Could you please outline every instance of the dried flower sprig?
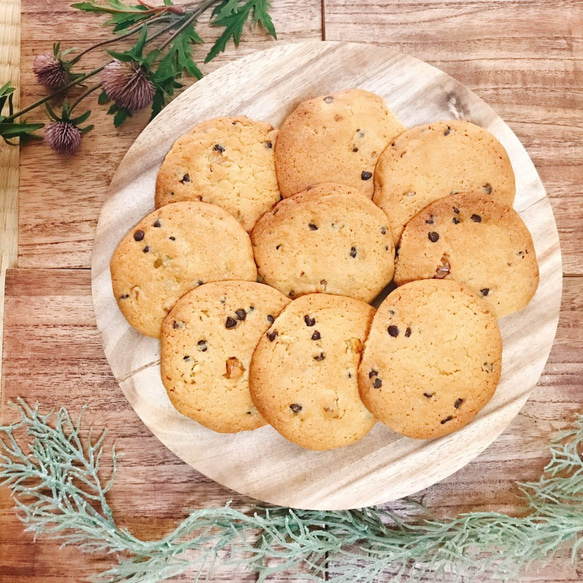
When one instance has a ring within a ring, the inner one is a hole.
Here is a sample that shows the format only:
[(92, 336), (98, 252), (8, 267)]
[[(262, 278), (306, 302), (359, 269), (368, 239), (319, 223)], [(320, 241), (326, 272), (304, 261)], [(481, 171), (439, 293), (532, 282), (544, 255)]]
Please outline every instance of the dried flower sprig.
[[(16, 113), (12, 106), (14, 89), (8, 82), (0, 91), (0, 137), (12, 145), (15, 138), (22, 140), (41, 137), (37, 132), (45, 124), (22, 121), (23, 115), (47, 103), (59, 101), (73, 89), (101, 72), (101, 80), (84, 91), (69, 107), (66, 118), (54, 119), (45, 130), (45, 141), (59, 153), (73, 153), (79, 147), (82, 135), (89, 130), (80, 128), (75, 120), (87, 115), (72, 117), (72, 112), (89, 94), (101, 89), (98, 100), (100, 106), (112, 102), (107, 112), (113, 116), (115, 126), (119, 126), (136, 111), (150, 106), (153, 118), (183, 85), (181, 81), (184, 76), (200, 79), (203, 74), (194, 60), (194, 45), (204, 42), (195, 29), (201, 14), (212, 8), (210, 21), (213, 26), (225, 28), (204, 59), (205, 64), (224, 50), (231, 39), (238, 45), (246, 22), (250, 19), (264, 27), (272, 37), (276, 38), (275, 28), (269, 14), (270, 0), (205, 0), (177, 6), (170, 0), (163, 0), (163, 5), (153, 6), (141, 0), (135, 5), (129, 5), (119, 0), (88, 0), (71, 5), (81, 11), (110, 16), (104, 26), (112, 26), (113, 38), (99, 42), (72, 56), (76, 49), (61, 50), (60, 43), (55, 43), (52, 52), (35, 57), (33, 71), (39, 83), (53, 92)], [(105, 49), (106, 63), (90, 71), (79, 70), (83, 55), (100, 48)], [(126, 43), (135, 34), (139, 39), (127, 50), (116, 50), (104, 47), (114, 44)], [(1, 108), (9, 104), (8, 113)]]
[[(341, 583), (387, 581), (397, 582), (430, 580), (450, 583), (484, 576), (497, 581), (514, 581), (523, 568), (538, 560), (547, 560), (560, 550), (570, 550), (570, 559), (575, 566), (583, 544), (583, 414), (574, 421), (572, 428), (558, 436), (550, 446), (551, 459), (539, 481), (518, 485), (524, 495), (522, 512), (517, 517), (495, 512), (471, 512), (440, 521), (427, 515), (411, 521), (381, 508), (336, 512), (300, 511), (283, 508), (256, 508), (253, 513), (239, 511), (229, 505), (193, 511), (174, 531), (158, 540), (142, 541), (118, 526), (106, 498), (114, 483), (118, 455), (112, 450), (113, 470), (107, 481), (99, 474), (105, 433), (96, 438), (91, 430), (83, 438), (80, 416), (75, 422), (65, 408), (45, 416), (21, 400), (15, 407), (20, 414), (20, 421), (0, 427), (0, 485), (8, 486), (28, 531), (58, 540), (64, 545), (74, 545), (84, 552), (117, 554), (119, 564), (97, 575), (95, 581), (144, 583), (162, 581), (191, 569), (208, 572), (219, 560), (244, 569), (256, 571), (261, 582), (273, 574), (297, 568), (309, 569), (314, 578)], [(418, 515), (420, 504), (406, 500), (401, 503)]]

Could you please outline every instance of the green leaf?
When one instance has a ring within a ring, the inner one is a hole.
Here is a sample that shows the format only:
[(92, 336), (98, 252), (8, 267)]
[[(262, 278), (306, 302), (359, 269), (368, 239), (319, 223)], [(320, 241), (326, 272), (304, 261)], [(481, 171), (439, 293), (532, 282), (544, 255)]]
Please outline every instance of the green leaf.
[(249, 0), (246, 4), (241, 7), (236, 11), (222, 18), (215, 19), (212, 23), (215, 26), (223, 26), (226, 28), (219, 37), (205, 58), (206, 64), (226, 49), (227, 44), (232, 37), (235, 46), (238, 46), (244, 25), (248, 18), (252, 7), (253, 0)]
[(125, 108), (118, 108), (118, 110), (114, 116), (114, 126), (117, 127), (121, 126), (128, 118), (132, 117), (131, 111)]
[(98, 103), (99, 105), (103, 105), (107, 104), (110, 100), (106, 92), (104, 91), (103, 91), (99, 94), (98, 99)]
[(12, 113), (12, 99), (15, 88), (8, 82), (1, 87), (0, 88), (0, 112), (2, 112), (4, 108), (7, 100), (9, 104), (10, 116)]
[(269, 11), (271, 7), (269, 0), (255, 0), (253, 9), (254, 21), (260, 23), (274, 39), (278, 39), (277, 38), (276, 30), (270, 15), (269, 16)]
[(107, 53), (115, 59), (122, 62), (130, 62), (135, 60), (133, 56), (130, 51), (126, 52), (120, 52), (113, 50), (106, 50)]
[(10, 139), (20, 138), (21, 142), (32, 139), (42, 139), (42, 136), (33, 133), (45, 126), (43, 123), (30, 123), (23, 121), (19, 123), (11, 122), (0, 122), (0, 135), (8, 144)]
[(205, 58), (205, 63), (209, 62), (226, 49), (228, 42), (232, 39), (235, 45), (238, 47), (244, 26), (252, 13), (254, 22), (261, 24), (273, 38), (277, 38), (275, 28), (272, 20), (269, 14), (270, 4), (269, 0), (248, 0), (242, 5), (232, 0), (224, 0), (213, 12), (214, 19), (211, 18), (211, 25), (225, 27), (225, 29), (219, 37)]
[(72, 4), (71, 7), (72, 7), (85, 12), (102, 13), (109, 13), (108, 9), (97, 4), (93, 2), (87, 1), (89, 2), (81, 2)]
[(214, 8), (211, 15), (211, 19), (222, 19), (230, 15), (234, 12), (236, 12), (239, 6), (239, 0), (224, 0)]
[(69, 119), (70, 123), (77, 126), (83, 123), (89, 118), (91, 114), (91, 110), (87, 110), (84, 114), (73, 119)]

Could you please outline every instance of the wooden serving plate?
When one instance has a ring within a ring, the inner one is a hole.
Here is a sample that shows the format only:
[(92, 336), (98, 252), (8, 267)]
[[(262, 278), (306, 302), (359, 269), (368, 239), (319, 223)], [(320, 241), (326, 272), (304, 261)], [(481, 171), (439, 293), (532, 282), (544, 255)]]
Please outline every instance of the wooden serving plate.
[[(214, 480), (238, 492), (272, 504), (310, 509), (347, 509), (379, 504), (415, 493), (452, 474), (486, 449), (516, 416), (539, 379), (553, 343), (558, 321), (562, 284), (561, 254), (555, 221), (543, 185), (525, 149), (507, 125), (486, 104), (464, 86), (437, 69), (411, 57), (378, 46), (327, 42), (310, 42), (280, 46), (233, 62), (193, 85), (159, 114), (145, 129), (125, 156), (114, 178), (98, 224), (92, 262), (93, 298), (98, 327), (101, 331), (105, 353), (122, 390), (141, 419), (162, 442), (187, 463)], [(286, 441), (270, 427), (232, 435), (217, 434), (180, 415), (171, 405), (159, 375), (159, 341), (140, 335), (127, 324), (112, 295), (109, 261), (122, 236), (154, 208), (155, 177), (163, 158), (178, 137), (199, 122), (217, 116), (242, 114), (277, 125), (303, 99), (358, 86), (381, 95), (407, 127), (444, 119), (465, 119), (490, 130), (507, 149), (516, 174), (517, 190), (515, 205), (532, 234), (540, 268), (540, 286), (529, 307), (500, 321), (504, 345), (502, 380), (493, 399), (471, 424), (447, 437), (423, 441), (401, 437), (379, 423), (360, 443), (327, 452), (310, 452)]]

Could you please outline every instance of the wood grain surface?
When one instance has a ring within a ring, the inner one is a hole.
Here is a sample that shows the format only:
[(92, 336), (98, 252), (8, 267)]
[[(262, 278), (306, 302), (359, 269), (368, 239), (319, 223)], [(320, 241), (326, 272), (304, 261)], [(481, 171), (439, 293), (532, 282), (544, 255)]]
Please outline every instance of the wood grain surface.
[[(551, 355), (539, 383), (518, 416), (489, 448), (458, 472), (421, 493), (432, 510), (443, 517), (470, 510), (517, 511), (517, 481), (536, 480), (548, 458), (546, 445), (553, 434), (583, 409), (583, 245), (580, 226), (583, 219), (582, 159), (583, 145), (583, 4), (578, 0), (547, 2), (540, 0), (462, 0), (443, 4), (435, 0), (368, 1), (356, 3), (345, 0), (272, 0), (280, 43), (322, 38), (380, 44), (410, 54), (444, 70), (488, 102), (508, 124), (526, 148), (546, 187), (556, 218), (561, 241), (565, 279), (559, 327)], [(91, 249), (99, 212), (117, 165), (146, 122), (147, 115), (136, 115), (124, 129), (116, 130), (96, 105), (92, 110), (97, 130), (86, 137), (81, 151), (71, 159), (60, 158), (39, 145), (22, 149), (21, 160), (18, 268), (8, 272), (4, 349), (4, 403), (21, 395), (48, 408), (65, 404), (75, 413), (84, 403), (91, 403), (86, 422), (110, 428), (109, 438), (124, 454), (111, 500), (118, 521), (140, 536), (150, 538), (163, 536), (192, 508), (221, 504), (231, 499), (244, 507), (250, 501), (205, 478), (168, 451), (146, 428), (121, 393), (104, 356), (92, 310), (89, 270)], [(41, 538), (34, 545), (30, 534), (24, 533), (5, 489), (0, 491), (0, 582), (82, 582), (106, 564)], [(64, 0), (22, 0), (22, 101), (29, 104), (40, 92), (29, 70), (34, 55), (49, 50), (53, 40), (61, 40), (65, 46), (85, 46), (108, 35), (98, 19), (77, 13)], [(581, 581), (582, 575), (570, 567), (568, 557), (560, 555), (545, 566), (537, 566), (522, 577), (522, 582), (552, 583)], [(274, 45), (257, 30), (213, 65), (217, 67), (253, 50)], [(220, 569), (219, 579), (240, 582), (255, 578)], [(12, 413), (3, 405), (3, 419)], [(292, 580), (301, 581), (301, 574), (293, 573)]]
[[(112, 181), (111, 190), (101, 212), (93, 249), (92, 272), (96, 321), (103, 337), (105, 354), (123, 391), (147, 426), (177, 455), (204, 474), (240, 493), (274, 504), (307, 509), (337, 510), (375, 505), (411, 495), (451, 474), (481, 452), (511, 422), (537, 382), (551, 348), (558, 319), (561, 291), (561, 265), (558, 236), (546, 193), (531, 162), (518, 140), (498, 116), (468, 89), (432, 66), (393, 50), (364, 44), (321, 41), (283, 45), (243, 58), (205, 78), (176, 99), (142, 132), (125, 156)], [(326, 452), (310, 452), (287, 442), (270, 427), (232, 435), (217, 434), (177, 413), (170, 403), (160, 377), (160, 341), (137, 334), (125, 321), (113, 296), (109, 264), (116, 246), (131, 228), (153, 209), (156, 177), (162, 161), (176, 139), (195, 124), (222, 115), (242, 115), (269, 122), (276, 127), (304, 99), (351, 87), (360, 87), (381, 95), (406, 128), (444, 119), (463, 119), (485, 127), (505, 146), (517, 177), (515, 206), (533, 235), (541, 276), (538, 292), (528, 308), (500, 321), (504, 347), (502, 379), (493, 399), (472, 424), (442, 439), (425, 441), (403, 438), (379, 424), (357, 444)]]

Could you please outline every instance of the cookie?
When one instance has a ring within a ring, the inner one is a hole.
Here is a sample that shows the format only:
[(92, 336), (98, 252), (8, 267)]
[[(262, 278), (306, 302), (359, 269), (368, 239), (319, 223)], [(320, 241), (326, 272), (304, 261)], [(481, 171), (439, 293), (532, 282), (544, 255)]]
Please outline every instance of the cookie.
[(528, 304), (536, 292), (539, 279), (539, 270), (531, 236), (525, 224), (514, 209), (491, 199), (488, 195), (476, 193), (462, 193), (439, 199), (431, 204), (409, 221), (402, 234), (399, 255), (395, 273), (395, 283), (399, 285), (419, 279), (452, 279), (464, 283), (485, 300), (491, 312), (499, 318), (520, 310)]
[(176, 201), (197, 200), (218, 205), (237, 218), (246, 230), (250, 231), (259, 217), (274, 206), (280, 197), (275, 171), (273, 147), (278, 133), (270, 124), (256, 121), (242, 116), (214, 118), (203, 122), (178, 139), (166, 157), (158, 173), (156, 185), (156, 208)]
[(512, 206), (515, 194), (515, 178), (507, 153), (495, 137), (486, 130), (469, 122), (449, 120), (416, 127), (404, 132), (391, 143), (380, 156), (375, 172), (375, 191), (373, 199), (388, 215), (396, 244), (405, 225), (412, 217), (435, 200), (454, 193), (472, 191), (480, 192), (500, 202)]
[(130, 325), (143, 334), (154, 337), (159, 337), (162, 322), (177, 300), (188, 291), (207, 282), (225, 280), (256, 280), (256, 270), (249, 236), (232, 216), (217, 206), (200, 202), (181, 202), (165, 206), (149, 214), (124, 237), (115, 251), (110, 264), (113, 289), (119, 308)]
[(374, 188), (373, 174), (378, 157), (389, 142), (406, 128), (388, 108), (381, 97), (361, 89), (350, 89), (304, 101), (281, 124), (275, 150), (276, 169), (281, 193), (286, 198), (318, 183), (333, 181), (352, 186), (371, 199)]
[(369, 305), (354, 299), (326, 294), (310, 294), (291, 302), (282, 312), (259, 342), (251, 363), (250, 388), (252, 399), (263, 417), (282, 435), (291, 442), (312, 450), (327, 450), (350, 444), (362, 438), (377, 422), (358, 398), (357, 370), (365, 338), (375, 310)]
[(161, 337), (161, 376), (171, 402), (178, 411), (208, 428), (221, 433), (231, 433), (255, 429), (266, 423), (252, 403), (249, 391), (249, 370), (251, 358), (259, 339), (290, 300), (272, 288), (256, 282), (223, 281), (203, 285), (189, 292), (178, 301), (163, 322)]
[(502, 342), (496, 319), (488, 310), (485, 303), (459, 282), (444, 280), (421, 280), (406, 284), (392, 292), (379, 307), (372, 324), (359, 370), (360, 395), (364, 403), (376, 418), (398, 433), (415, 438), (432, 438), (452, 433), (470, 422), (494, 394), (501, 374)]
[(394, 247), (386, 215), (369, 199), (363, 196), (354, 188), (326, 182), (284, 200), (259, 220), (251, 234), (255, 257), (260, 277), (267, 283), (291, 298), (314, 292), (324, 292), (349, 296), (368, 302), (374, 299), (391, 280), (394, 272)]

